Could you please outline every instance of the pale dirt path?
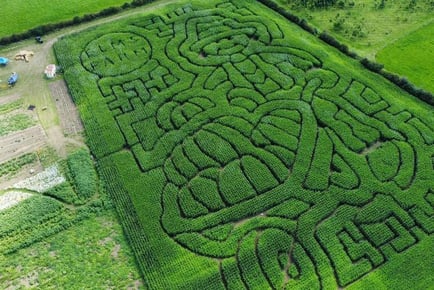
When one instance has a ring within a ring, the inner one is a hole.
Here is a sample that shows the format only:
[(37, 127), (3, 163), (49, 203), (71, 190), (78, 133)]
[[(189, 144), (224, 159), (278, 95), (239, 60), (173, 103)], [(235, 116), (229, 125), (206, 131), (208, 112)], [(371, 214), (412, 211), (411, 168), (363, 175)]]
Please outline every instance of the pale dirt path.
[(8, 191), (5, 193), (0, 195), (0, 212), (11, 207), (32, 196), (32, 194), (23, 191), (15, 190), (10, 190), (12, 191)]
[(8, 103), (11, 103), (21, 98), (20, 97), (20, 96), (16, 94), (12, 94), (12, 95), (2, 97), (1, 99), (0, 97), (0, 105), (4, 105)]
[(63, 132), (65, 136), (77, 134), (83, 131), (84, 129), (76, 107), (69, 95), (68, 90), (66, 84), (64, 80), (59, 80), (54, 82), (50, 82), (49, 86), (51, 93), (52, 98), (53, 98), (57, 108), (57, 111), (60, 117), (60, 124), (63, 129)]

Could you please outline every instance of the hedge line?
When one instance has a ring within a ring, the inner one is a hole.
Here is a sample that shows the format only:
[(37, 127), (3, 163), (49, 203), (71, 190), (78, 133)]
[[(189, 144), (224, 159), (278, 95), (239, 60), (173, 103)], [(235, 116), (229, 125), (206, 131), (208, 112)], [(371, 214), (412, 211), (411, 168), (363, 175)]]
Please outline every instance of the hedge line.
[(72, 19), (55, 23), (44, 24), (28, 30), (24, 32), (18, 34), (14, 34), (0, 38), (0, 45), (6, 45), (23, 40), (34, 37), (46, 34), (54, 31), (60, 29), (91, 21), (100, 18), (116, 14), (122, 11), (132, 7), (137, 7), (153, 2), (153, 0), (134, 0), (131, 2), (125, 2), (122, 6), (116, 7), (112, 7), (106, 8), (96, 13), (86, 14), (82, 16), (76, 16)]
[(383, 65), (374, 61), (371, 61), (365, 58), (362, 58), (354, 52), (349, 50), (348, 46), (342, 43), (324, 31), (318, 35), (317, 29), (312, 26), (304, 19), (300, 19), (298, 16), (294, 15), (287, 11), (272, 0), (257, 0), (266, 6), (280, 14), (287, 19), (298, 25), (305, 30), (318, 37), (325, 42), (339, 50), (350, 57), (359, 61), (366, 68), (374, 72), (379, 74), (410, 94), (429, 104), (434, 106), (434, 95), (430, 92), (424, 90), (417, 87), (406, 78), (385, 70)]

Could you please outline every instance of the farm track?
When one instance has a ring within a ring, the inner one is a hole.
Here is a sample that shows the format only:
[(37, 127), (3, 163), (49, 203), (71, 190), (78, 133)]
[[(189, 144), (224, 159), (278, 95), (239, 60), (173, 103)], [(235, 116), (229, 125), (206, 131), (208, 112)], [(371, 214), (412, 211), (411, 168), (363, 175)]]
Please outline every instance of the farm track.
[(64, 80), (60, 80), (49, 84), (51, 95), (55, 102), (60, 119), (61, 126), (65, 135), (77, 134), (83, 131), (83, 126), (79, 117), (78, 112), (69, 94)]

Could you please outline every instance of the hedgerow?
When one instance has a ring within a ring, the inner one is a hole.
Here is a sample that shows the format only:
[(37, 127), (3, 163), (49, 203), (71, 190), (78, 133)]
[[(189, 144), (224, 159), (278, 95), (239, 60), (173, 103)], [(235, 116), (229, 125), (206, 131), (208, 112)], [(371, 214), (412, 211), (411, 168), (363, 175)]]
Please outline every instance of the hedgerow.
[(434, 189), (432, 159), (434, 153), (433, 118), (428, 107), (325, 44), (254, 1), (217, 1), (178, 4), (156, 11), (65, 38), (55, 44), (55, 51), (85, 125), (89, 143), (103, 180), (118, 212), (149, 289), (203, 289), (259, 288), (312, 289), (345, 287), (393, 259), (399, 259), (401, 253), (432, 234), (433, 194)]

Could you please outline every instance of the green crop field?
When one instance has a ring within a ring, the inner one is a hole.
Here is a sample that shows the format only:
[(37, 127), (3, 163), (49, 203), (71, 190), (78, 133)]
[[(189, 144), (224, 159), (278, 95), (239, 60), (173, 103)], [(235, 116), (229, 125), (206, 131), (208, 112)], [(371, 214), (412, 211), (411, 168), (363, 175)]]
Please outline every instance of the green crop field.
[(4, 0), (1, 4), (2, 9), (1, 14), (2, 20), (2, 24), (0, 27), (0, 38), (12, 34), (20, 33), (43, 24), (54, 23), (65, 20), (69, 20), (76, 16), (81, 16), (85, 14), (94, 13), (98, 12), (103, 9), (114, 6), (119, 6), (128, 1), (124, 0), (95, 0), (91, 1), (83, 0), (72, 0), (68, 1), (58, 0), (36, 0), (32, 1), (20, 0)]
[(407, 76), (412, 82), (428, 91), (434, 92), (434, 22), (424, 27), (389, 45), (377, 53), (377, 59), (380, 63), (384, 63), (386, 69), (396, 72), (401, 75)]
[(141, 286), (140, 277), (133, 260), (131, 251), (127, 243), (113, 210), (107, 210), (102, 214), (88, 218), (68, 229), (18, 251), (4, 256), (0, 253), (0, 266), (1, 270), (0, 285), (1, 289), (130, 289), (138, 289), (133, 286)]
[[(65, 37), (55, 44), (55, 52), (84, 123), (89, 146), (96, 160), (99, 173), (114, 203), (148, 289), (326, 289), (362, 285), (398, 285), (405, 275), (389, 269), (405, 269), (402, 263), (416, 263), (407, 256), (414, 252), (433, 256), (432, 242), (434, 207), (434, 118), (431, 107), (362, 67), (357, 61), (349, 58), (255, 1), (182, 1), (155, 11)], [(411, 281), (418, 281), (418, 287), (427, 288), (433, 284), (429, 259)]]
[[(30, 198), (23, 201), (18, 205), (0, 211), (0, 259), (13, 254), (17, 251), (54, 234), (67, 229), (78, 222), (103, 212), (107, 207), (107, 198), (104, 192), (99, 192), (97, 174), (92, 162), (90, 154), (84, 148), (70, 154), (66, 161), (61, 161), (59, 165), (46, 168), (44, 177), (36, 179), (34, 175), (32, 180), (26, 181), (26, 185), (17, 185), (19, 191), (32, 194)], [(0, 176), (12, 174), (20, 167), (32, 162), (37, 158), (43, 162), (43, 153), (39, 152), (37, 157), (33, 154), (28, 154), (11, 160), (0, 165)], [(17, 190), (15, 189), (0, 190), (0, 196)]]

